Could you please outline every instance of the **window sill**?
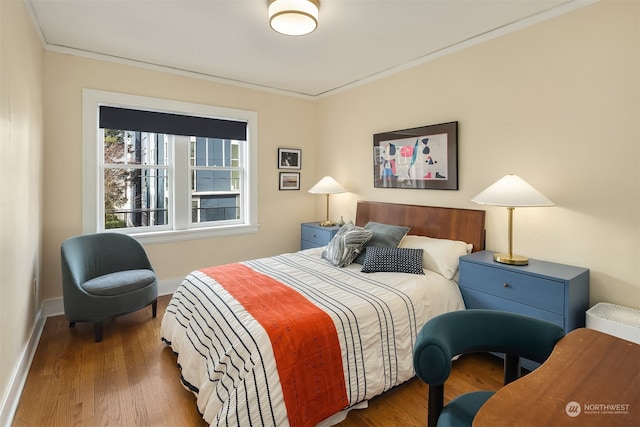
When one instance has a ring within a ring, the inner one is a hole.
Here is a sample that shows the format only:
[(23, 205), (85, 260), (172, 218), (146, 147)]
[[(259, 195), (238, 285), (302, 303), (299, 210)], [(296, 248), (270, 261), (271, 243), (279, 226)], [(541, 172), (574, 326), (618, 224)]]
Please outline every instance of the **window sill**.
[(251, 234), (257, 233), (259, 229), (259, 225), (234, 225), (229, 226), (210, 228), (204, 228), (184, 230), (176, 230), (157, 232), (135, 233), (128, 233), (137, 239), (140, 243), (145, 244), (167, 243), (183, 241), (240, 235)]

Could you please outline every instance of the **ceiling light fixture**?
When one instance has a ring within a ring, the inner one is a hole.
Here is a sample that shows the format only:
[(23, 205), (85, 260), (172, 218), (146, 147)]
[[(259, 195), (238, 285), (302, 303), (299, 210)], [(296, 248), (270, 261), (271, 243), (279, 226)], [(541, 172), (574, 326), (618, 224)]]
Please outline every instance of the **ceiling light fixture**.
[(317, 28), (318, 24), (319, 0), (268, 0), (268, 6), (269, 22), (272, 29), (282, 34), (289, 35), (303, 35), (311, 33)]

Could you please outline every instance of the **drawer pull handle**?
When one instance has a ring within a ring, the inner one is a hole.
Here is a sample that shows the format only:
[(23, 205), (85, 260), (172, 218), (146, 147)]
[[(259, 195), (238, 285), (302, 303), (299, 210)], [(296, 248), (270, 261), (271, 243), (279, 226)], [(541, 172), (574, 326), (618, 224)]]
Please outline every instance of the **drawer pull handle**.
[(503, 283), (503, 287), (505, 288), (509, 288), (511, 286), (507, 283)]

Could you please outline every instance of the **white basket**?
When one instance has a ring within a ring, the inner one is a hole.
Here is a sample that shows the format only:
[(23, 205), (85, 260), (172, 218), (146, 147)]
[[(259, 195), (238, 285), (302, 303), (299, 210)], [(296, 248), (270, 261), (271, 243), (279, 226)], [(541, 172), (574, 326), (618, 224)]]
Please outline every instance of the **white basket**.
[(640, 344), (640, 310), (630, 308), (609, 303), (599, 303), (590, 308), (586, 313), (586, 327), (600, 331), (635, 343)]

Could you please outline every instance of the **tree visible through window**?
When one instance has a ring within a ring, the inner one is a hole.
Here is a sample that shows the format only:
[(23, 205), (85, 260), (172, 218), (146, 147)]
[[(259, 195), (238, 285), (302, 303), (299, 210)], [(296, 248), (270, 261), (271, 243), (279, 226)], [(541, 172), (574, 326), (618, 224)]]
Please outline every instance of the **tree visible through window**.
[(174, 136), (170, 135), (124, 130), (104, 129), (104, 225), (105, 229), (161, 226), (170, 224), (168, 212), (170, 176), (168, 171), (171, 161), (167, 154), (169, 145)]
[[(125, 190), (128, 179), (128, 175), (125, 171), (114, 169), (108, 169), (104, 171), (105, 225), (105, 229), (121, 228), (126, 226), (125, 222), (117, 217), (115, 213), (117, 207), (125, 205), (128, 201)], [(124, 157), (124, 132), (107, 129), (104, 133), (104, 146), (105, 164), (115, 163)]]

